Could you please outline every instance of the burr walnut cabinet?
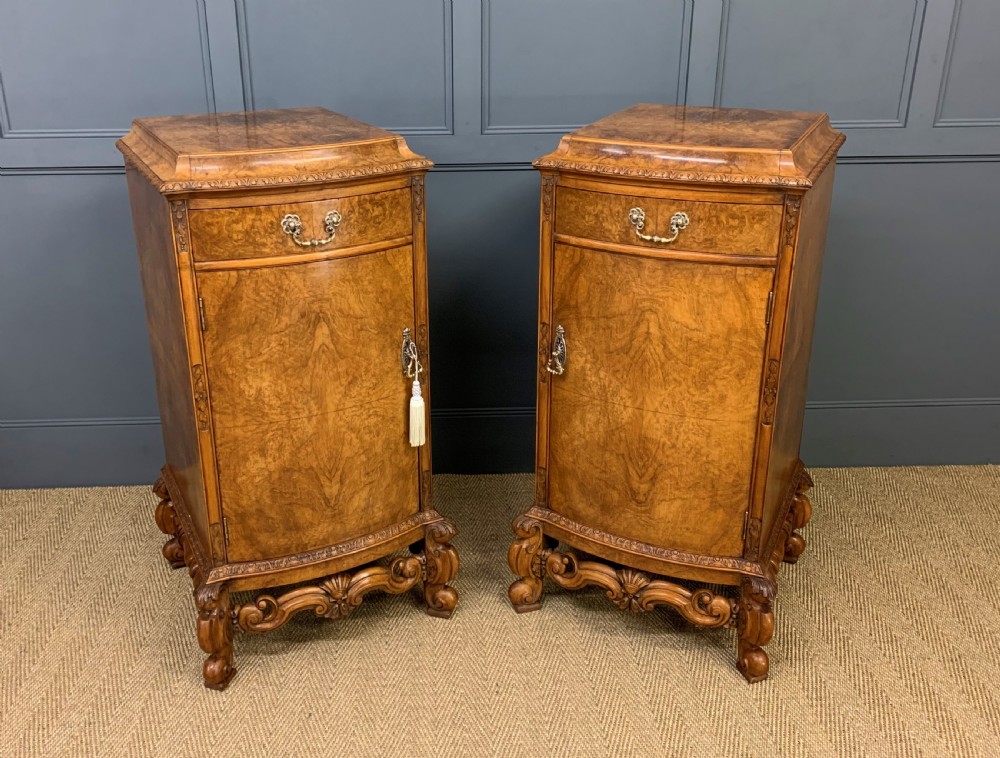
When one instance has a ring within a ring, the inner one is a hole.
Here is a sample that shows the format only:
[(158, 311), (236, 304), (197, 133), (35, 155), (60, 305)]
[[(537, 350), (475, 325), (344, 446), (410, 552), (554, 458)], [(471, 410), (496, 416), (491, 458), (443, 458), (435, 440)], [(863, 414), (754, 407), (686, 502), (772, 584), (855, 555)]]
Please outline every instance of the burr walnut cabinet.
[(539, 609), (544, 578), (566, 589), (599, 586), (622, 610), (641, 611), (663, 603), (701, 627), (738, 626), (738, 668), (751, 683), (767, 677), (777, 570), (782, 561), (794, 563), (806, 545), (797, 531), (810, 519), (809, 478), (799, 458), (809, 355), (836, 153), (843, 140), (824, 114), (638, 105), (566, 135), (555, 152), (535, 162), (542, 176), (537, 395), (536, 490), (534, 506), (515, 521), (509, 564), (518, 578), (508, 590), (513, 606), (520, 612)]
[[(232, 677), (233, 630), (260, 632), (279, 627), (300, 610), (331, 618), (345, 617), (372, 591), (403, 593), (421, 581), (428, 614), (449, 617), (458, 597), (449, 583), (458, 569), (458, 556), (449, 543), (456, 530), (431, 506), (431, 453), (424, 429), (430, 377), (423, 179), (431, 162), (411, 152), (402, 137), (320, 108), (138, 119), (118, 145), (125, 157), (167, 459), (154, 490), (161, 500), (154, 517), (169, 538), (162, 552), (173, 567), (187, 566), (194, 583), (198, 642), (206, 653), (205, 686), (223, 690)], [(294, 585), (282, 593), (264, 591), (240, 605), (234, 593)], [(380, 561), (408, 547), (410, 552)]]

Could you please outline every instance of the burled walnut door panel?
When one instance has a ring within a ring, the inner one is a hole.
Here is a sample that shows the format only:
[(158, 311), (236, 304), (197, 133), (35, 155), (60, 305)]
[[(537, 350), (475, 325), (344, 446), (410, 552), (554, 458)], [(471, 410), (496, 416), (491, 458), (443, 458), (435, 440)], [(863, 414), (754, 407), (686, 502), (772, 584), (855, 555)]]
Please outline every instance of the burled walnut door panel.
[(742, 553), (742, 522), (748, 502), (765, 338), (765, 314), (773, 273), (769, 268), (656, 259), (556, 245), (552, 325), (563, 325), (569, 353), (565, 375), (552, 377), (549, 459), (549, 504), (552, 509), (586, 525), (627, 538), (700, 554), (738, 556)]
[(400, 369), (402, 329), (415, 326), (411, 247), (403, 247), (371, 254), (296, 265), (200, 273), (198, 279), (207, 328), (204, 336), (222, 504), (229, 532), (229, 561), (259, 560), (311, 550), (384, 528), (419, 510), (417, 451), (409, 446), (407, 433), (409, 386)]

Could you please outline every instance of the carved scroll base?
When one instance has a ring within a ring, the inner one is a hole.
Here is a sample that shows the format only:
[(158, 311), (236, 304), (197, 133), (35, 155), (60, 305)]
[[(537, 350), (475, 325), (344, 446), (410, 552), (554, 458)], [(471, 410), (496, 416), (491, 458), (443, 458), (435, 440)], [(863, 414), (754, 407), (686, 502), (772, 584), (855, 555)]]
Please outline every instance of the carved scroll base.
[(300, 612), (310, 610), (317, 616), (332, 619), (344, 619), (361, 605), (365, 595), (376, 590), (396, 595), (408, 591), (424, 576), (423, 562), (417, 555), (395, 558), (388, 566), (370, 566), (353, 573), (343, 572), (327, 577), (316, 585), (296, 588), (277, 597), (269, 594), (261, 594), (251, 603), (241, 606), (234, 611), (234, 619), (239, 628), (248, 632), (268, 632), (283, 626), (291, 617)]
[(164, 557), (174, 570), (185, 566), (184, 550), (178, 521), (165, 481), (160, 477), (153, 486), (153, 492), (160, 500), (155, 511), (154, 517), (159, 530), (171, 538), (163, 545), (162, 552)]
[(620, 608), (632, 612), (648, 611), (661, 604), (672, 607), (691, 623), (708, 628), (725, 627), (733, 620), (734, 601), (704, 588), (693, 591), (669, 581), (653, 578), (641, 571), (629, 568), (618, 568), (596, 560), (580, 560), (574, 553), (558, 551), (543, 535), (541, 522), (523, 515), (513, 523), (517, 537), (509, 551), (509, 562), (512, 569), (520, 578), (510, 586), (508, 593), (515, 610), (525, 612), (538, 609), (541, 605), (542, 581), (546, 576), (564, 589), (577, 590), (591, 585), (603, 589), (608, 598)]
[(806, 473), (801, 478), (785, 520), (769, 542), (773, 549), (760, 569), (762, 576), (743, 576), (736, 599), (717, 594), (706, 588), (693, 590), (632, 568), (615, 566), (571, 552), (560, 551), (557, 544), (543, 532), (543, 522), (529, 514), (520, 515), (513, 523), (515, 538), (508, 552), (508, 562), (517, 579), (509, 586), (508, 594), (515, 611), (526, 612), (540, 609), (544, 578), (548, 578), (564, 589), (575, 590), (590, 586), (600, 587), (619, 608), (632, 612), (647, 611), (658, 605), (671, 606), (691, 623), (708, 628), (717, 628), (735, 624), (738, 632), (737, 667), (749, 683), (767, 679), (770, 659), (764, 649), (773, 636), (775, 620), (772, 606), (776, 593), (776, 577), (782, 561), (794, 563), (805, 549), (805, 540), (795, 531), (809, 523), (812, 507), (806, 492), (813, 484)]
[[(195, 586), (194, 597), (197, 614), (197, 637), (200, 648), (208, 655), (202, 668), (206, 688), (221, 690), (226, 688), (236, 672), (233, 663), (233, 639), (235, 631), (266, 632), (279, 628), (297, 613), (308, 610), (321, 617), (339, 619), (350, 615), (369, 593), (378, 591), (393, 594), (405, 593), (423, 581), (423, 594), (429, 615), (448, 618), (459, 600), (457, 593), (449, 584), (456, 576), (459, 565), (458, 554), (450, 542), (457, 532), (454, 526), (432, 511), (433, 520), (423, 526), (424, 538), (411, 546), (412, 555), (393, 558), (387, 566), (370, 565), (328, 576), (314, 585), (299, 587), (279, 595), (260, 594), (250, 604), (233, 605), (229, 579), (214, 576), (215, 566), (195, 534), (186, 508), (169, 467), (165, 467), (152, 490), (160, 499), (155, 512), (156, 524), (170, 538), (162, 551), (174, 569), (186, 566)], [(280, 576), (275, 576), (276, 583), (280, 584)]]

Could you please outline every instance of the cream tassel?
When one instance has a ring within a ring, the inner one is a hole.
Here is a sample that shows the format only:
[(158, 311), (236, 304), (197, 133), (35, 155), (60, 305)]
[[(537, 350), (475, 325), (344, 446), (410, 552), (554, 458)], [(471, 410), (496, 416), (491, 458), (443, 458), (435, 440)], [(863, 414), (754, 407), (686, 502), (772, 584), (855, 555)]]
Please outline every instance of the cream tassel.
[(409, 441), (412, 447), (418, 447), (424, 445), (426, 440), (425, 404), (421, 392), (421, 386), (418, 379), (414, 378), (410, 403)]

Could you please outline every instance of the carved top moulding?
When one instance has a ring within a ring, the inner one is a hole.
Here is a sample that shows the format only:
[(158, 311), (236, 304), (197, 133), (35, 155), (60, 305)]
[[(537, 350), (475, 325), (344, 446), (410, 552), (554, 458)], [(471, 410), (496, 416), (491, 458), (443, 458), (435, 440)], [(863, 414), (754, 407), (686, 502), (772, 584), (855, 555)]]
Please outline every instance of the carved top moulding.
[(683, 182), (809, 188), (834, 156), (846, 137), (831, 127), (827, 114), (821, 113), (638, 104), (564, 136), (556, 150), (533, 163), (538, 168), (614, 177)]
[(231, 113), (188, 115), (135, 119), (129, 133), (116, 144), (128, 161), (163, 194), (290, 186), (322, 182), (348, 181), (381, 175), (429, 169), (433, 162), (411, 151), (402, 136), (322, 108), (300, 108)]

